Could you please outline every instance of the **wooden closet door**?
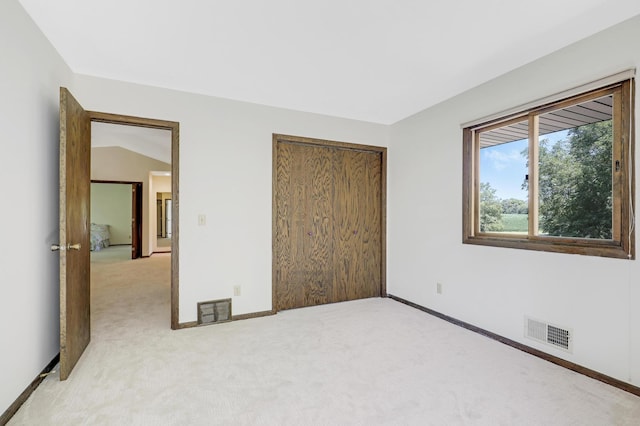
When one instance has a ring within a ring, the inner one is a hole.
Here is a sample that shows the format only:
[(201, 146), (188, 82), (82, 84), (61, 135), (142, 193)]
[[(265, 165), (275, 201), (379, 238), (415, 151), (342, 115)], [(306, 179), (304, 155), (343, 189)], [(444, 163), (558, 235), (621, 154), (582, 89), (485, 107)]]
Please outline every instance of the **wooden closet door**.
[(339, 149), (335, 151), (334, 172), (334, 188), (333, 211), (335, 232), (334, 251), (334, 302), (379, 296), (381, 295), (381, 228), (381, 189), (382, 170), (381, 153)]
[(274, 252), (276, 258), (276, 309), (281, 310), (334, 302), (333, 287), (333, 225), (332, 221), (333, 155), (334, 150), (321, 147), (288, 143), (277, 143), (276, 213), (276, 234)]

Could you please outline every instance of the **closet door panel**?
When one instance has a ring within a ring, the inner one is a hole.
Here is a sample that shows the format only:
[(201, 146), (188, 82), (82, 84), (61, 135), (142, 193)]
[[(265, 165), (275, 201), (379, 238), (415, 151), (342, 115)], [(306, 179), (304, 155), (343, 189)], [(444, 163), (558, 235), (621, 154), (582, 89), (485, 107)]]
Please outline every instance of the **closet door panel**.
[(284, 309), (293, 303), (295, 295), (290, 289), (294, 270), (292, 247), (292, 214), (291, 201), (293, 192), (292, 183), (293, 162), (294, 158), (290, 144), (278, 143), (274, 152), (277, 159), (275, 163), (274, 206), (273, 212), (274, 218), (273, 254), (274, 258), (274, 290), (275, 298), (274, 302), (276, 310)]
[(305, 266), (304, 277), (304, 298), (302, 306), (311, 306), (333, 302), (333, 273), (332, 254), (333, 250), (332, 197), (333, 178), (332, 173), (332, 150), (321, 147), (306, 147), (305, 161), (300, 171), (306, 178), (306, 187), (307, 191), (306, 204), (304, 212), (306, 229), (305, 245), (307, 262)]
[(277, 219), (274, 253), (277, 257), (276, 282), (277, 310), (328, 303), (332, 301), (332, 222), (332, 155), (331, 151), (323, 148), (303, 145), (280, 143), (278, 147), (277, 178)]
[(367, 206), (367, 212), (363, 226), (362, 232), (359, 232), (362, 267), (362, 288), (361, 297), (381, 297), (382, 265), (382, 161), (381, 154), (368, 152), (366, 156), (366, 173), (360, 195), (363, 204)]
[(334, 165), (335, 182), (334, 187), (334, 226), (335, 230), (334, 255), (334, 287), (335, 301), (352, 300), (380, 295), (381, 253), (381, 197), (381, 167), (380, 154), (360, 151), (340, 149), (336, 151)]

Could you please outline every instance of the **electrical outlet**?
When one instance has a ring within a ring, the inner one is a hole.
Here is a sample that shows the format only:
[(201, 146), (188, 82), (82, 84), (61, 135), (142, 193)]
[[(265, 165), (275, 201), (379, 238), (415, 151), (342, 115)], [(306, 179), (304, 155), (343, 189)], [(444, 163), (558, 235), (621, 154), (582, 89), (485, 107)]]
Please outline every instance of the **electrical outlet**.
[(234, 293), (234, 296), (241, 296), (241, 286), (239, 285), (234, 285), (233, 289)]
[(438, 282), (436, 286), (436, 290), (437, 294), (442, 294), (442, 283)]

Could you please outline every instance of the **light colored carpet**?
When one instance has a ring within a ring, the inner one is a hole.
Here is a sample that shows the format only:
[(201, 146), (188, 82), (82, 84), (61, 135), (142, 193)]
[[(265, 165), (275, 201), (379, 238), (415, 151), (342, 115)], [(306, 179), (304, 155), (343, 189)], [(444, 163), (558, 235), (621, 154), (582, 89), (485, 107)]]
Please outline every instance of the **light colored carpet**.
[(371, 299), (281, 312), (273, 316), (176, 331), (169, 330), (169, 255), (155, 255), (148, 259), (93, 264), (93, 327), (91, 344), (68, 380), (60, 383), (56, 374), (49, 376), (13, 418), (12, 425), (639, 425), (640, 398), (546, 362), (388, 299)]
[(98, 263), (105, 263), (110, 264), (131, 259), (131, 253), (132, 245), (118, 245), (116, 246), (111, 246), (95, 251), (91, 251), (90, 256), (92, 265)]

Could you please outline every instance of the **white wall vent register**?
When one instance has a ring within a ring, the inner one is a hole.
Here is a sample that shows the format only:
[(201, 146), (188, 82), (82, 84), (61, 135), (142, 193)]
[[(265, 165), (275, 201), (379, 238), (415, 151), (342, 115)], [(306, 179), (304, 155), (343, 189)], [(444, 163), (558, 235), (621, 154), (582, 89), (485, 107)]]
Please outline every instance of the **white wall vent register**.
[(201, 325), (230, 321), (232, 318), (231, 299), (220, 299), (222, 300), (217, 300), (198, 303), (198, 324)]
[(527, 317), (525, 317), (525, 337), (553, 346), (572, 353), (572, 332), (570, 329), (561, 327)]

